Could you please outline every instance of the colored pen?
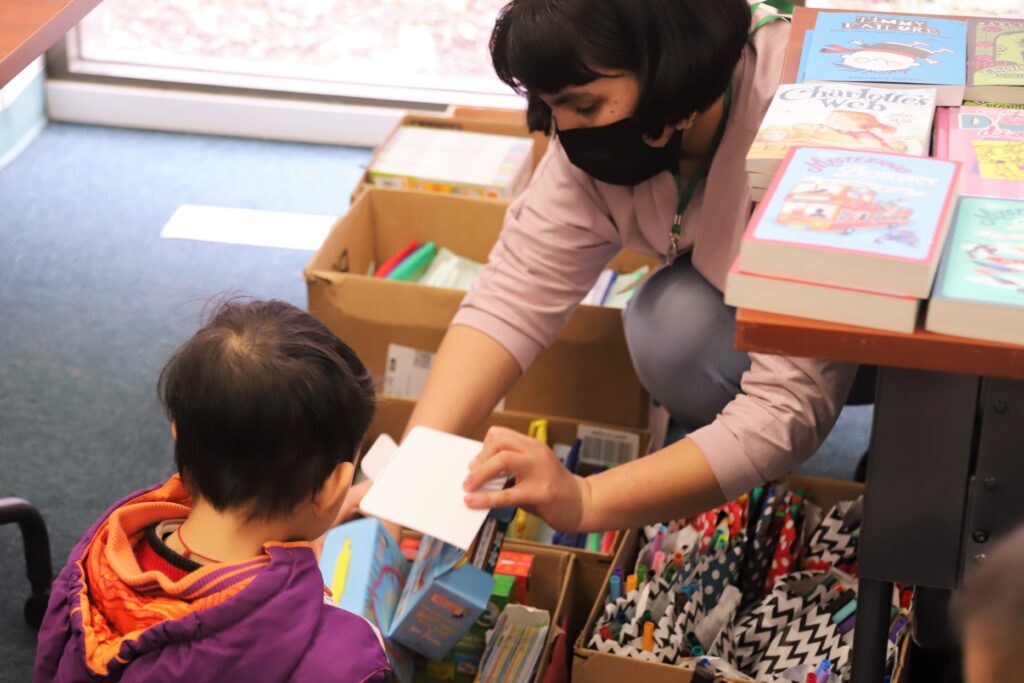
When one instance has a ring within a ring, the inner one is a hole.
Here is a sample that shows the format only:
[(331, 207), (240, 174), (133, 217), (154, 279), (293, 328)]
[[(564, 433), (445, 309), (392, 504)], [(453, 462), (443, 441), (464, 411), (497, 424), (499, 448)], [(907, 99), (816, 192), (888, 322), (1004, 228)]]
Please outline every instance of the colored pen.
[(417, 250), (421, 245), (418, 241), (412, 240), (405, 247), (388, 258), (374, 273), (374, 277), (379, 278), (384, 278), (392, 272), (396, 266)]
[(665, 533), (664, 526), (657, 531), (650, 548), (650, 555), (648, 559), (652, 564), (657, 553), (660, 552), (664, 541)]
[(815, 672), (809, 672), (806, 677), (804, 683), (817, 683), (817, 676)]
[(604, 533), (601, 542), (601, 554), (609, 554), (612, 552), (616, 538), (616, 531), (608, 531)]
[(634, 574), (632, 574), (627, 577), (626, 584), (626, 591), (627, 595), (628, 595), (635, 591), (637, 587), (637, 576)]
[(831, 675), (831, 669), (832, 665), (829, 659), (824, 659), (820, 664), (816, 672), (816, 676), (819, 682), (820, 683), (824, 683), (824, 677)]
[(607, 640), (612, 640), (612, 634), (610, 628), (606, 625), (602, 625), (600, 628), (600, 634), (602, 639)]
[(647, 566), (642, 563), (637, 565), (636, 574), (638, 585), (644, 582), (647, 576)]
[(573, 474), (577, 473), (581, 447), (582, 445), (582, 440), (577, 438), (573, 442), (569, 452), (567, 455), (565, 464), (567, 469)]
[(665, 559), (665, 555), (662, 551), (658, 551), (655, 555), (652, 564), (652, 571), (654, 576), (659, 576), (662, 572), (663, 567)]
[(385, 277), (389, 280), (400, 281), (415, 281), (425, 272), (437, 254), (437, 248), (435, 242), (427, 242), (421, 246), (400, 263)]
[(856, 618), (856, 614), (853, 614), (845, 620), (838, 625), (838, 630), (841, 635), (845, 635), (850, 632), (855, 628)]
[(610, 597), (612, 601), (618, 600), (622, 596), (621, 587), (622, 589), (620, 576), (613, 574), (610, 578)]
[(597, 553), (601, 551), (601, 534), (598, 532), (593, 532), (586, 535), (586, 550)]
[(856, 599), (853, 599), (832, 615), (831, 621), (837, 625), (841, 624), (849, 618), (855, 613), (857, 605)]
[(649, 621), (644, 623), (643, 630), (643, 650), (649, 652), (653, 652), (654, 646), (654, 623)]

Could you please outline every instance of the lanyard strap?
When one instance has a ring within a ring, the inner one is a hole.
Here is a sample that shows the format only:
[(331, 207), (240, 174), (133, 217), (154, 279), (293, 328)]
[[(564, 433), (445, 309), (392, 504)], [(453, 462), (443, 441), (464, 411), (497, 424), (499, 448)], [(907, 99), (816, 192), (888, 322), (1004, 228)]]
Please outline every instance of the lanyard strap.
[(675, 174), (678, 196), (678, 201), (676, 211), (674, 215), (667, 257), (669, 265), (673, 262), (678, 254), (678, 242), (681, 231), (683, 216), (696, 190), (697, 185), (707, 176), (713, 160), (724, 134), (731, 108), (732, 92), (732, 86), (730, 82), (723, 97), (723, 106), (720, 118), (712, 141), (694, 174), (683, 188), (681, 176), (677, 170)]

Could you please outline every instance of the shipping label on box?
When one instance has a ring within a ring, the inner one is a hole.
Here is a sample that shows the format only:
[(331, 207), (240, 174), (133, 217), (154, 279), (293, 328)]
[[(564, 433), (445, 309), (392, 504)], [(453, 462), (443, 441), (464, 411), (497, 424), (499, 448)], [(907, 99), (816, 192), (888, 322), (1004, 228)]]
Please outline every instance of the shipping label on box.
[(453, 648), (485, 610), (493, 588), (493, 576), (465, 562), (466, 552), (431, 537), (424, 537), (422, 541), (387, 636), (429, 659), (440, 660)]

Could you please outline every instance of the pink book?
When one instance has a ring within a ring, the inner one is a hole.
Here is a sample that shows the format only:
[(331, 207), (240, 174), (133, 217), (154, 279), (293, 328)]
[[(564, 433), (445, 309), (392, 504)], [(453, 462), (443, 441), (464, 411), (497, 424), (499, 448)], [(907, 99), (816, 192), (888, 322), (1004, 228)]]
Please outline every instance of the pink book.
[(1024, 199), (1024, 110), (989, 107), (963, 106), (950, 116), (948, 157), (962, 162), (963, 166), (960, 187), (961, 195), (998, 199)]

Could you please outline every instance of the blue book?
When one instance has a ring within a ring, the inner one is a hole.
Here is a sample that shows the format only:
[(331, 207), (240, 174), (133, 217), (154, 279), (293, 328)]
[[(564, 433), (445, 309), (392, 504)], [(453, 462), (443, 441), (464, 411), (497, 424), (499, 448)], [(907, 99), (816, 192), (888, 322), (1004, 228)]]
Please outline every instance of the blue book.
[(968, 197), (962, 197), (928, 308), (925, 328), (935, 332), (1007, 343), (1024, 345), (1024, 201)]
[(802, 67), (803, 79), (808, 82), (848, 82), (871, 85), (888, 83), (909, 86), (935, 87), (939, 91), (937, 105), (942, 106), (959, 106), (962, 102), (966, 82), (967, 40), (967, 24), (963, 21), (931, 17), (847, 12), (819, 12), (814, 29), (804, 43), (809, 45)]
[(748, 273), (809, 283), (922, 298), (928, 297), (955, 202), (959, 165), (955, 162), (884, 153), (824, 148), (791, 148), (767, 193), (750, 222), (740, 248), (740, 266)]

